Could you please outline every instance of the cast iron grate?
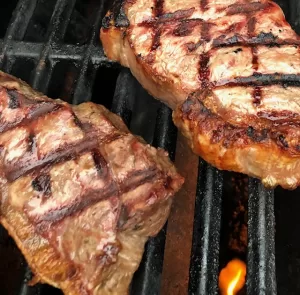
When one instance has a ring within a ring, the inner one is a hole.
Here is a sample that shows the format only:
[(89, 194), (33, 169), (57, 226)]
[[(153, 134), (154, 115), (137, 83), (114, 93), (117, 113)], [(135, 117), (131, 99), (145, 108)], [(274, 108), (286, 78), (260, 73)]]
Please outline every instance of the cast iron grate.
[[(273, 191), (265, 190), (260, 182), (237, 174), (219, 171), (194, 157), (193, 168), (197, 173), (194, 186), (190, 180), (186, 182), (192, 186), (180, 197), (191, 195), (186, 201), (194, 201), (182, 217), (183, 225), (187, 215), (194, 227), (186, 228), (172, 217), (157, 237), (150, 239), (146, 246), (144, 257), (131, 285), (131, 294), (145, 295), (166, 294), (218, 294), (218, 275), (220, 270), (233, 256), (238, 255), (247, 262), (248, 270), (246, 287), (241, 294), (298, 294), (300, 287), (297, 283), (300, 266), (300, 249), (300, 239), (292, 238), (294, 230), (287, 229), (300, 223), (300, 219), (295, 213), (292, 220), (289, 216), (289, 211), (296, 213), (299, 191), (287, 192), (280, 189)], [(173, 161), (180, 155), (177, 138), (177, 131), (172, 122), (171, 112), (168, 108), (149, 96), (127, 70), (108, 60), (105, 56), (99, 40), (99, 30), (102, 19), (110, 1), (88, 0), (17, 0), (0, 9), (2, 39), (0, 39), (0, 68), (23, 79), (35, 88), (54, 98), (58, 97), (75, 104), (90, 100), (103, 104), (122, 117), (133, 133), (144, 136), (145, 140), (155, 146), (165, 148)], [(4, 230), (0, 227), (0, 286), (1, 294), (37, 295), (62, 294), (49, 286), (41, 285), (30, 287), (26, 284), (31, 275), (30, 271), (15, 245)], [(242, 201), (244, 207), (248, 207), (248, 219), (244, 212), (243, 219), (248, 225), (248, 247), (236, 252), (229, 245), (232, 213)], [(283, 7), (288, 19), (296, 29), (300, 29), (300, 2), (296, 0), (282, 1), (278, 3)], [(186, 237), (190, 237), (185, 250), (175, 248), (184, 244)], [(275, 237), (275, 211), (279, 226)], [(178, 273), (172, 273), (172, 266), (177, 264)], [(172, 238), (177, 235), (179, 240), (172, 245)], [(281, 266), (275, 270), (275, 252), (277, 265)], [(285, 254), (288, 249), (292, 250), (292, 254)], [(186, 230), (190, 235), (180, 235)], [(285, 205), (285, 197), (290, 199)], [(293, 279), (287, 277), (291, 272)]]

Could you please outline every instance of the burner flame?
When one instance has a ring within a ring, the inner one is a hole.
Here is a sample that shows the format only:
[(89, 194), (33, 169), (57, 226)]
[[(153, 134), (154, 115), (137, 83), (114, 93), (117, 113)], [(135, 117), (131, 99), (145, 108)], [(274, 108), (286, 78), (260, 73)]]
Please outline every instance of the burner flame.
[(243, 287), (245, 283), (246, 271), (246, 266), (244, 262), (238, 259), (232, 259), (226, 266), (226, 267), (221, 270), (219, 278), (219, 286), (222, 295), (236, 295), (239, 290)]

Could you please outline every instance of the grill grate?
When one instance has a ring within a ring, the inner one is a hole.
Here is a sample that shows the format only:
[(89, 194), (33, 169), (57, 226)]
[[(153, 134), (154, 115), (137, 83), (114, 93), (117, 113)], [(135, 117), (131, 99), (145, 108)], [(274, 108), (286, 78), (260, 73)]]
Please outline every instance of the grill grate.
[[(232, 204), (233, 192), (241, 175), (218, 171), (194, 156), (180, 155), (183, 151), (181, 138), (172, 122), (171, 111), (159, 102), (152, 99), (135, 80), (127, 69), (123, 69), (106, 58), (98, 39), (100, 23), (110, 1), (76, 0), (19, 0), (15, 5), (15, 9), (4, 37), (0, 41), (0, 68), (25, 80), (35, 88), (53, 97), (60, 97), (75, 104), (90, 100), (103, 104), (122, 117), (131, 130), (155, 146), (165, 148), (187, 180), (184, 188), (175, 201), (170, 219), (161, 232), (147, 243), (145, 253), (139, 269), (135, 275), (131, 288), (131, 294), (136, 295), (175, 294), (218, 294), (218, 271), (237, 253), (228, 248), (228, 226), (225, 221)], [(257, 180), (250, 179), (236, 194), (236, 198), (247, 195), (245, 206), (248, 206), (248, 251), (239, 255), (247, 260), (248, 270), (247, 279), (247, 294), (278, 294), (292, 294), (299, 294), (300, 288), (297, 283), (297, 273), (300, 269), (300, 251), (295, 251), (287, 256), (283, 254), (289, 249), (283, 239), (287, 238), (286, 232), (293, 234), (282, 225), (276, 234), (276, 264), (280, 266), (280, 271), (275, 269), (275, 213), (278, 223), (288, 226), (300, 224), (300, 218), (289, 219), (289, 211), (300, 202), (296, 200), (299, 190), (287, 192), (280, 189), (273, 191), (266, 190)], [(62, 294), (48, 286), (26, 286), (31, 274), (24, 260), (5, 231), (0, 227), (0, 284), (1, 294), (35, 295)], [(288, 19), (296, 29), (300, 29), (300, 5), (298, 0), (283, 1), (278, 1), (286, 13)], [(52, 7), (47, 18), (43, 19), (41, 7)], [(300, 247), (300, 239), (288, 239), (294, 242), (292, 249)], [(289, 269), (295, 270), (292, 275), (296, 276), (292, 281), (286, 277)], [(182, 163), (190, 160), (189, 167), (182, 168)], [(289, 197), (293, 200), (286, 205), (284, 200)], [(46, 19), (50, 19), (48, 24), (42, 24)], [(242, 290), (241, 294), (245, 294), (246, 290)], [(190, 171), (196, 171), (194, 176)]]
[[(213, 168), (200, 160), (198, 181), (195, 210), (195, 219), (192, 251), (190, 273), (189, 290), (190, 294), (217, 294), (218, 289), (219, 259), (219, 246), (221, 223), (221, 200), (223, 185), (222, 181), (223, 177), (222, 173)], [(198, 237), (204, 237), (201, 239)]]
[(251, 294), (277, 294), (276, 286), (275, 265), (275, 256), (274, 241), (275, 233), (274, 229), (275, 225), (274, 210), (274, 193), (269, 190), (265, 190), (261, 184), (256, 180), (251, 179), (249, 185), (249, 202), (248, 207), (249, 211), (248, 232), (248, 275), (247, 282), (248, 292)]

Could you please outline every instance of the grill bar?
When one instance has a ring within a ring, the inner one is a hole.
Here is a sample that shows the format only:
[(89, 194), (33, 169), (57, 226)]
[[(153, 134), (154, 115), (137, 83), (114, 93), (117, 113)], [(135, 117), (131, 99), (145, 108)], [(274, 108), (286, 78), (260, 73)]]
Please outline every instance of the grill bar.
[(220, 229), (221, 225), (221, 200), (223, 187), (223, 176), (221, 172), (203, 162), (205, 161), (200, 160), (199, 166), (198, 181), (195, 210), (195, 218), (192, 250), (190, 271), (189, 290), (189, 294), (213, 294), (218, 294), (219, 253)]
[(289, 20), (294, 27), (294, 28), (298, 33), (300, 30), (300, 23), (299, 19), (300, 11), (300, 2), (296, 0), (289, 0), (287, 3), (291, 9), (289, 9)]
[(84, 101), (90, 101), (92, 94), (92, 86), (94, 82), (97, 69), (98, 69), (98, 64), (94, 64), (94, 66), (89, 68), (89, 64), (91, 59), (91, 55), (93, 47), (97, 42), (97, 40), (100, 28), (100, 25), (103, 15), (104, 2), (101, 0), (99, 8), (96, 14), (95, 19), (89, 41), (88, 40), (88, 45), (83, 56), (83, 59), (80, 65), (81, 70), (78, 79), (77, 84), (75, 87), (73, 98), (73, 103), (78, 104)]
[[(12, 40), (8, 45), (4, 40), (0, 40), (0, 50), (2, 53), (5, 51), (8, 58), (12, 57), (15, 58), (30, 58), (37, 59), (39, 58), (45, 44), (39, 43), (34, 43), (22, 41), (18, 41)], [(49, 48), (48, 57), (49, 59), (55, 62), (65, 60), (76, 62), (81, 61), (82, 57), (86, 51), (88, 47), (88, 45), (79, 46), (70, 44), (54, 44)], [(107, 67), (114, 66), (115, 64), (107, 59), (107, 58), (104, 54), (103, 49), (96, 46), (92, 45), (90, 49), (90, 58), (92, 63), (97, 65)], [(0, 68), (4, 69), (3, 67)]]
[(54, 65), (49, 59), (49, 53), (51, 46), (55, 43), (60, 42), (63, 38), (72, 12), (75, 4), (76, 0), (58, 0), (55, 7), (50, 23), (47, 34), (48, 36), (47, 41), (44, 45), (38, 62), (35, 70), (33, 78), (31, 83), (33, 88), (40, 90), (42, 92), (46, 92), (50, 81)]
[(274, 192), (270, 190), (266, 190), (258, 180), (250, 179), (249, 184), (249, 193), (248, 208), (249, 212), (248, 227), (248, 257), (247, 286), (247, 290), (248, 294), (268, 294), (277, 295), (275, 265), (275, 228), (274, 205)]
[(159, 147), (164, 149), (167, 150), (172, 161), (176, 160), (175, 159), (176, 144), (177, 136), (177, 130), (173, 123), (172, 118), (172, 112), (169, 108), (162, 104), (161, 103), (161, 107), (158, 109), (158, 113), (156, 121), (156, 127), (154, 135), (154, 140), (152, 144), (156, 147)]
[(131, 295), (156, 295), (160, 294), (160, 287), (161, 277), (163, 266), (164, 249), (166, 237), (166, 233), (167, 223), (164, 227), (156, 237), (150, 239), (147, 243), (145, 248), (145, 252), (139, 269), (135, 275), (132, 285), (131, 291)]
[(24, 275), (24, 279), (19, 290), (18, 295), (40, 295), (42, 290), (42, 286), (40, 285), (32, 286), (28, 286), (28, 282), (31, 278), (32, 277), (32, 273), (29, 267), (27, 266), (26, 265)]
[(113, 112), (122, 117), (123, 120), (128, 127), (129, 127), (132, 113), (129, 107), (128, 102), (135, 97), (135, 92), (134, 88), (135, 82), (130, 72), (126, 69), (127, 70), (122, 70), (117, 79), (116, 85), (116, 89), (114, 95), (111, 108)]
[(162, 279), (160, 294), (187, 294), (188, 288), (189, 273), (192, 244), (195, 202), (196, 195), (198, 168), (198, 157), (191, 151), (182, 135), (178, 133), (175, 161), (176, 166), (181, 175), (185, 178), (185, 182), (182, 188), (174, 200), (170, 215), (168, 221), (166, 241)]
[[(152, 238), (147, 242), (143, 259), (139, 269), (134, 278), (131, 295), (156, 295), (160, 294), (160, 285), (163, 268), (164, 250), (166, 238), (167, 224), (164, 227), (156, 237)], [(172, 122), (172, 115), (171, 110), (164, 105), (160, 105), (162, 106), (158, 109), (158, 113), (154, 135), (153, 146), (163, 148), (169, 152), (170, 157), (174, 162), (177, 136), (176, 129)]]
[(16, 9), (14, 11), (11, 21), (4, 38), (3, 43), (2, 51), (0, 57), (0, 65), (3, 70), (10, 72), (11, 67), (12, 65), (7, 57), (7, 51), (10, 45), (13, 40), (19, 40), (23, 39), (25, 33), (35, 8), (36, 4), (36, 0), (20, 0), (17, 5)]
[(6, 41), (13, 40), (19, 40), (23, 39), (29, 23), (32, 17), (37, 1), (35, 0), (20, 0), (17, 5), (12, 16), (9, 27), (8, 27), (4, 40), (7, 44), (8, 42)]

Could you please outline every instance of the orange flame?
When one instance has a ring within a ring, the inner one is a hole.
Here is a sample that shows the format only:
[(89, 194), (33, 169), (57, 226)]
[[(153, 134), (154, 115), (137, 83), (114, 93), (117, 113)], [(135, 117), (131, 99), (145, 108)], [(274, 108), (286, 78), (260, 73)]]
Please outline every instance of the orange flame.
[(226, 267), (221, 270), (219, 278), (219, 286), (222, 295), (234, 295), (243, 287), (245, 283), (246, 271), (246, 266), (244, 262), (238, 259), (232, 259), (226, 266)]

